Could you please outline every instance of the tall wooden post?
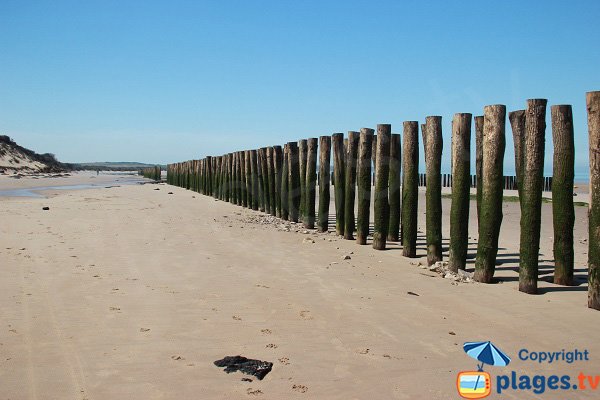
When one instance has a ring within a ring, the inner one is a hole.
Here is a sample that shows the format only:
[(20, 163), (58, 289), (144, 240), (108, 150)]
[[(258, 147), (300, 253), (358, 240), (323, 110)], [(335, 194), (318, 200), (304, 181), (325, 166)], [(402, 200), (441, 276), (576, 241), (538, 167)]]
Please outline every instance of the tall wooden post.
[(593, 309), (600, 310), (600, 91), (586, 93), (586, 98), (588, 118), (589, 146), (590, 172), (590, 198), (588, 215), (589, 219), (588, 284), (588, 307)]
[(266, 159), (268, 179), (268, 185), (269, 206), (269, 210), (270, 214), (274, 216), (276, 215), (275, 192), (275, 173), (273, 159), (273, 147), (266, 147)]
[(275, 182), (274, 183), (275, 189), (274, 193), (275, 197), (276, 216), (281, 218), (281, 186), (282, 172), (283, 156), (282, 147), (278, 145), (273, 146), (273, 153), (274, 175)]
[(385, 250), (386, 246), (386, 241), (389, 228), (389, 210), (388, 195), (389, 173), (390, 144), (391, 138), (391, 125), (387, 124), (378, 124), (377, 128), (376, 167), (376, 171), (374, 201), (374, 221), (373, 248), (377, 250)]
[(474, 280), (485, 283), (491, 283), (494, 275), (498, 248), (498, 238), (503, 216), (502, 212), (503, 190), (503, 164), (505, 148), (505, 131), (506, 109), (505, 105), (491, 105), (484, 108), (483, 158), (482, 175), (482, 188), (481, 215), (479, 229), (479, 235)]
[(387, 240), (393, 242), (399, 242), (401, 206), (400, 184), (401, 174), (401, 136), (398, 134), (392, 134), (391, 137), (389, 176), (389, 224)]
[(281, 170), (281, 190), (280, 194), (281, 210), (281, 217), (284, 221), (289, 219), (289, 148), (288, 144), (285, 144), (283, 150), (283, 160)]
[(466, 265), (467, 252), (468, 246), (468, 230), (470, 195), (470, 155), (471, 125), (472, 115), (468, 113), (459, 113), (454, 115), (452, 126), (452, 197), (450, 227), (449, 270), (456, 272), (460, 269), (464, 270)]
[(320, 158), (319, 156), (319, 205), (318, 220), (317, 224), (319, 232), (327, 232), (328, 230), (329, 207), (330, 201), (330, 180), (331, 136), (321, 136), (319, 139)]
[(343, 133), (334, 133), (332, 136), (332, 142), (334, 162), (334, 193), (335, 201), (336, 223), (336, 231), (337, 235), (344, 235), (344, 215), (345, 203), (344, 199), (345, 193), (345, 181), (344, 177), (345, 171), (345, 158)]
[(257, 157), (258, 155), (257, 150), (251, 150), (250, 153), (251, 177), (252, 187), (252, 210), (258, 210), (260, 201), (259, 196), (259, 192), (258, 169), (258, 162)]
[(513, 135), (515, 163), (515, 169), (517, 184), (517, 188), (519, 195), (519, 202), (521, 202), (521, 191), (523, 175), (524, 146), (525, 132), (525, 110), (518, 110), (509, 113), (509, 119)]
[(369, 232), (370, 209), (371, 187), (372, 170), (371, 166), (373, 149), (372, 148), (372, 142), (375, 130), (367, 128), (361, 128), (359, 141), (357, 174), (358, 190), (357, 200), (358, 198), (356, 237), (357, 243), (361, 245), (366, 245)]
[(424, 144), (425, 148), (426, 175), (427, 179), (426, 188), (426, 227), (427, 259), (428, 265), (432, 265), (438, 261), (442, 261), (442, 213), (441, 190), (441, 158), (443, 147), (441, 120), (441, 116), (428, 116), (426, 119), (426, 139)]
[(318, 138), (309, 138), (307, 141), (307, 151), (306, 174), (305, 180), (306, 184), (305, 193), (305, 208), (304, 227), (308, 229), (314, 229), (315, 223), (316, 182), (317, 178), (316, 171), (317, 158)]
[(299, 154), (298, 147), (298, 143), (294, 142), (290, 142), (288, 145), (288, 158), (289, 182), (288, 186), (289, 196), (289, 200), (288, 204), (289, 208), (289, 219), (293, 222), (298, 222), (299, 218), (300, 202), (301, 191), (300, 184)]
[(551, 107), (552, 131), (554, 148), (553, 165), (552, 200), (554, 237), (553, 247), (555, 263), (554, 283), (561, 285), (573, 285), (574, 262), (573, 231), (575, 216), (573, 198), (574, 174), (574, 136), (572, 110), (571, 105), (555, 105)]
[(302, 139), (298, 141), (299, 155), (299, 162), (300, 184), (300, 199), (299, 220), (303, 222), (305, 215), (306, 193), (306, 175), (307, 153), (307, 139)]
[(348, 134), (348, 138), (345, 161), (346, 162), (345, 183), (345, 207), (344, 214), (345, 218), (344, 229), (344, 239), (350, 240), (354, 239), (355, 220), (354, 211), (356, 188), (356, 170), (359, 133), (351, 130)]
[(474, 118), (475, 122), (476, 144), (476, 194), (477, 216), (478, 227), (479, 227), (481, 212), (482, 188), (482, 181), (483, 159), (483, 145), (484, 123), (484, 116), (477, 116)]
[(417, 223), (418, 201), (418, 189), (419, 179), (418, 166), (419, 162), (418, 133), (418, 121), (405, 121), (403, 125), (404, 147), (402, 197), (402, 216), (401, 220), (402, 228), (402, 236), (403, 256), (412, 258), (416, 257), (416, 245), (418, 225)]
[(545, 146), (545, 133), (546, 125), (545, 120), (547, 99), (533, 99), (527, 101), (523, 164), (523, 179), (522, 183), (520, 257), (519, 280), (519, 290), (526, 293), (537, 294), (538, 265), (539, 261), (539, 249), (541, 222), (541, 205), (543, 185), (544, 152)]

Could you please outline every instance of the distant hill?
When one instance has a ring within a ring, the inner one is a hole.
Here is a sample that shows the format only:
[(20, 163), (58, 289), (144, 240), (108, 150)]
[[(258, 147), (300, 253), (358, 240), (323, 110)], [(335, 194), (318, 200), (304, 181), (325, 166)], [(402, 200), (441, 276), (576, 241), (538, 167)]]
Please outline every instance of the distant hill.
[[(135, 171), (140, 170), (144, 168), (154, 167), (159, 164), (151, 164), (136, 162), (86, 162), (84, 163), (80, 163), (72, 164), (75, 170), (100, 170), (123, 171)], [(166, 169), (166, 166), (160, 165), (162, 169)]]
[(0, 172), (8, 173), (11, 172), (64, 172), (72, 169), (72, 165), (59, 162), (56, 158), (54, 154), (48, 153), (40, 154), (19, 145), (8, 136), (4, 135), (0, 135)]

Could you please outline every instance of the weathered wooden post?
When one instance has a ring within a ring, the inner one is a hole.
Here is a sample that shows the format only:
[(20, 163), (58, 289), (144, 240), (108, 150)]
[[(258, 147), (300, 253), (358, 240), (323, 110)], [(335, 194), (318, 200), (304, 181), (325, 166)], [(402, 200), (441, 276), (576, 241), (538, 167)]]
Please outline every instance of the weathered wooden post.
[(552, 203), (554, 236), (553, 248), (555, 263), (554, 284), (573, 286), (574, 258), (573, 230), (575, 218), (573, 198), (574, 174), (574, 136), (572, 110), (571, 105), (555, 105), (551, 107), (552, 131), (554, 148), (553, 163)]
[(252, 210), (258, 210), (260, 201), (259, 196), (258, 168), (257, 150), (251, 150), (250, 153), (251, 178), (252, 188), (251, 192), (252, 194)]
[(521, 210), (520, 260), (519, 277), (519, 290), (526, 293), (537, 294), (537, 288), (541, 218), (541, 206), (543, 183), (543, 176), (546, 122), (545, 124), (547, 99), (531, 99), (527, 101), (524, 145), (523, 152), (523, 172)]
[(600, 310), (600, 91), (595, 91), (586, 93), (586, 99), (588, 119), (589, 145), (590, 175), (590, 197), (588, 216), (589, 220), (588, 261), (588, 307), (593, 309)]
[(402, 199), (402, 216), (401, 220), (402, 228), (402, 234), (403, 256), (412, 258), (416, 257), (416, 245), (418, 225), (417, 223), (419, 174), (418, 171), (419, 158), (418, 139), (418, 121), (404, 121), (403, 126), (404, 145)]
[(275, 191), (274, 189), (275, 203), (276, 215), (278, 218), (282, 218), (281, 213), (281, 188), (282, 172), (283, 156), (282, 147), (278, 145), (273, 146), (273, 153), (274, 175), (275, 182), (274, 180)]
[(441, 158), (443, 147), (443, 143), (441, 121), (441, 116), (426, 116), (425, 151), (426, 173), (427, 180), (426, 185), (426, 229), (427, 259), (428, 265), (432, 265), (438, 261), (442, 261), (442, 213), (441, 190)]
[(268, 182), (268, 175), (266, 171), (266, 161), (265, 148), (260, 148), (258, 151), (258, 161), (259, 165), (258, 169), (259, 173), (259, 199), (260, 197), (259, 210), (267, 213), (269, 212), (268, 203), (268, 188), (267, 190)]
[(318, 220), (317, 224), (319, 232), (327, 232), (328, 230), (329, 207), (330, 199), (330, 178), (331, 136), (321, 136), (319, 139), (320, 158), (319, 156), (319, 205)]
[(332, 136), (332, 140), (334, 163), (334, 189), (336, 220), (336, 231), (337, 235), (344, 235), (344, 216), (345, 202), (344, 198), (345, 194), (345, 181), (344, 177), (345, 171), (345, 158), (343, 133), (334, 133)]
[(246, 181), (246, 168), (245, 151), (239, 151), (240, 174), (240, 182), (241, 204), (244, 208), (248, 206), (248, 199)]
[(476, 173), (475, 177), (476, 195), (477, 217), (478, 227), (479, 227), (481, 212), (482, 188), (482, 181), (483, 159), (483, 145), (484, 123), (484, 116), (477, 116), (474, 118), (475, 122), (476, 154)]
[(388, 194), (389, 172), (390, 145), (391, 137), (391, 124), (377, 124), (376, 171), (374, 201), (374, 221), (373, 248), (377, 250), (385, 250), (386, 246), (386, 241), (389, 228), (389, 211)]
[(298, 222), (299, 218), (300, 202), (300, 180), (299, 151), (297, 142), (288, 142), (288, 155), (289, 185), (288, 183), (289, 200), (288, 204), (289, 208), (289, 219), (293, 222)]
[(348, 131), (348, 138), (345, 161), (346, 165), (345, 178), (345, 207), (344, 214), (345, 218), (344, 227), (344, 239), (350, 240), (354, 240), (355, 218), (354, 210), (356, 189), (356, 170), (359, 133), (354, 131)]
[(318, 138), (309, 138), (307, 141), (307, 151), (306, 174), (305, 181), (306, 185), (305, 192), (305, 208), (304, 206), (305, 215), (303, 220), (305, 229), (314, 229), (315, 225), (316, 179), (316, 173)]
[(289, 153), (289, 148), (288, 144), (285, 144), (283, 150), (283, 160), (281, 168), (281, 189), (280, 193), (281, 199), (280, 198), (281, 206), (281, 217), (284, 221), (289, 219)]
[(399, 240), (401, 206), (400, 186), (401, 172), (401, 136), (398, 134), (391, 134), (389, 174), (389, 224), (387, 240), (391, 242), (398, 242)]
[(371, 155), (372, 161), (372, 166), (373, 174), (372, 181), (372, 186), (375, 186), (375, 172), (376, 166), (377, 146), (377, 135), (375, 134), (374, 133), (371, 146), (372, 150), (372, 157)]
[(305, 214), (306, 196), (306, 174), (307, 152), (307, 139), (302, 139), (298, 141), (299, 155), (299, 162), (300, 184), (300, 197), (299, 220), (303, 222)]
[(503, 164), (505, 148), (505, 131), (506, 109), (505, 105), (489, 105), (484, 108), (483, 156), (482, 175), (481, 221), (485, 221), (479, 225), (479, 235), (474, 280), (484, 283), (491, 283), (494, 275), (498, 248), (498, 238), (503, 216), (502, 212), (503, 190)]
[(275, 192), (275, 174), (273, 160), (273, 147), (266, 147), (266, 158), (268, 178), (268, 184), (269, 206), (270, 214), (274, 216), (276, 215)]
[(238, 175), (237, 184), (238, 188), (237, 192), (238, 198), (237, 204), (243, 207), (244, 203), (244, 190), (245, 186), (243, 182), (243, 164), (242, 160), (243, 152), (241, 151), (237, 151), (237, 160), (236, 164), (237, 168), (237, 177)]
[(372, 142), (375, 130), (367, 128), (361, 128), (359, 141), (357, 174), (358, 188), (357, 226), (356, 229), (357, 234), (356, 239), (358, 244), (362, 245), (366, 245), (369, 232), (370, 208), (372, 167), (371, 166), (373, 149), (372, 148)]
[(516, 110), (518, 111), (509, 112), (509, 119), (513, 135), (515, 163), (515, 169), (517, 184), (517, 188), (519, 196), (519, 201), (521, 204), (521, 191), (523, 172), (524, 149), (525, 129), (525, 110)]
[(245, 165), (244, 163), (245, 173), (245, 182), (244, 182), (246, 190), (247, 206), (248, 208), (252, 209), (253, 200), (252, 191), (252, 184), (251, 161), (251, 156), (249, 150), (244, 150), (244, 157)]
[(450, 238), (449, 261), (448, 267), (452, 271), (456, 272), (460, 269), (464, 270), (466, 265), (467, 252), (468, 248), (468, 230), (470, 195), (470, 154), (471, 126), (472, 114), (468, 113), (459, 113), (454, 115), (452, 126), (452, 196), (450, 226)]

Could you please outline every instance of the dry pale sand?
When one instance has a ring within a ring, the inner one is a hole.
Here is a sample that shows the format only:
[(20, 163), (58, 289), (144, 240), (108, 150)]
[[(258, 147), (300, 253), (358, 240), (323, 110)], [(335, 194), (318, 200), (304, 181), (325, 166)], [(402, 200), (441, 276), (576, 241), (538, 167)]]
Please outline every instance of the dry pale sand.
[[(541, 281), (541, 295), (531, 296), (517, 292), (519, 204), (506, 202), (498, 271), (502, 284), (455, 283), (415, 264), (424, 259), (404, 259), (397, 245), (379, 252), (329, 234), (303, 233), (303, 228), (271, 222), (260, 214), (179, 188), (162, 185), (131, 185), (100, 189), (52, 192), (51, 198), (0, 198), (0, 399), (456, 399), (456, 373), (474, 369), (477, 363), (461, 350), (465, 341), (491, 340), (513, 359), (509, 367), (485, 367), (492, 374), (570, 374), (573, 378), (581, 372), (595, 375), (600, 372), (599, 312), (586, 308), (586, 284), (567, 289)], [(273, 370), (263, 381), (243, 382), (241, 373), (227, 375), (212, 362), (236, 354), (274, 362)], [(532, 351), (589, 350), (590, 362), (541, 364), (519, 360), (517, 354), (523, 347)], [(542, 279), (551, 278), (552, 264), (551, 205), (544, 204), (540, 263)], [(585, 280), (587, 209), (578, 206), (575, 233), (577, 275)], [(540, 396), (512, 389), (489, 398), (598, 398), (593, 391), (548, 391)], [(424, 232), (424, 202), (420, 202), (419, 221)], [(470, 228), (475, 238), (475, 212), (471, 213)], [(444, 218), (445, 237), (449, 229), (447, 212)], [(426, 254), (421, 236), (419, 256)], [(0, 188), (6, 188), (7, 178), (1, 177)], [(444, 210), (449, 212), (449, 200), (444, 200)]]

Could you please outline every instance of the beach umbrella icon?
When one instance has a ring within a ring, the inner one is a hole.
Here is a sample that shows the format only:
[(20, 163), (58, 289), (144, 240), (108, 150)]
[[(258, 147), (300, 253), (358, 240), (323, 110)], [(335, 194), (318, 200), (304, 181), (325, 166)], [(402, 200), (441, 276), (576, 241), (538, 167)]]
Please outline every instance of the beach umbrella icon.
[(496, 366), (506, 366), (510, 363), (511, 359), (499, 349), (489, 341), (483, 342), (466, 342), (463, 346), (464, 351), (471, 357), (481, 362), (481, 365), (478, 364), (478, 370), (483, 372), (483, 365), (486, 364)]

